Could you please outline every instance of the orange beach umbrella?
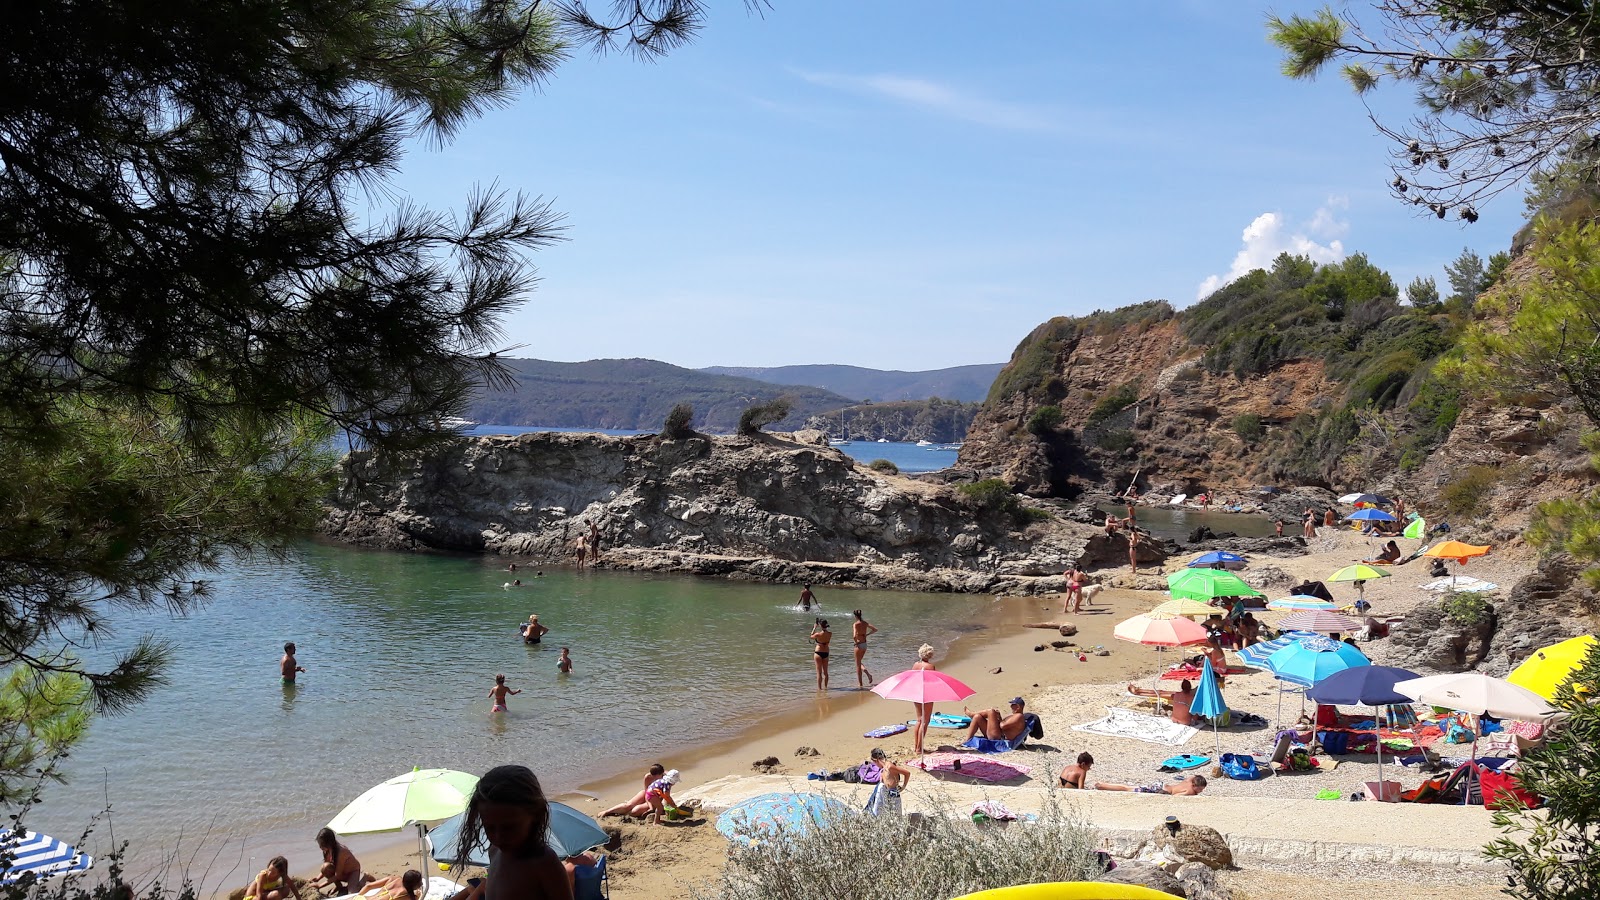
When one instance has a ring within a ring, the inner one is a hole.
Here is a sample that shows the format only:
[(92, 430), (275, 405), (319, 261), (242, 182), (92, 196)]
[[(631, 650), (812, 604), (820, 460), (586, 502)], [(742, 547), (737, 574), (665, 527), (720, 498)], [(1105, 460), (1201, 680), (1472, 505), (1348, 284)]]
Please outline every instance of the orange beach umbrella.
[(1482, 546), (1472, 545), (1457, 541), (1451, 540), (1439, 544), (1426, 550), (1422, 555), (1429, 557), (1444, 559), (1452, 559), (1461, 564), (1465, 564), (1468, 558), (1478, 557), (1486, 555), (1492, 548), (1488, 545)]

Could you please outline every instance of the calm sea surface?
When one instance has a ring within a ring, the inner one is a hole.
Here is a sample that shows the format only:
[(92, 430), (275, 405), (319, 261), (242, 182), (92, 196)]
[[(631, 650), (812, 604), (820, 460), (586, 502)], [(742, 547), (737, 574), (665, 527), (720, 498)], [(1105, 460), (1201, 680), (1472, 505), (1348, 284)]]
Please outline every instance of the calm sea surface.
[[(77, 835), (90, 816), (111, 803), (116, 836), (146, 850), (201, 833), (257, 833), (307, 822), (321, 823), (367, 787), (418, 765), (478, 772), (507, 761), (529, 764), (554, 791), (570, 788), (664, 749), (733, 736), (733, 729), (814, 699), (809, 633), (812, 617), (793, 608), (799, 587), (554, 569), (541, 578), (519, 570), (527, 587), (503, 588), (513, 576), (475, 558), (392, 554), (306, 544), (285, 561), (248, 561), (217, 579), (214, 602), (186, 620), (146, 613), (122, 617), (107, 652), (147, 631), (165, 637), (178, 647), (169, 684), (126, 715), (98, 720), (68, 763), (69, 785), (51, 788), (27, 824), (62, 837)], [(848, 638), (848, 610), (860, 606), (883, 632), (874, 639), (874, 658), (910, 660), (923, 640), (945, 647), (983, 606), (970, 597), (820, 589), (825, 613)], [(280, 686), (276, 664), (286, 640), (297, 641), (304, 672), (297, 687)], [(486, 695), (498, 671), (524, 693), (510, 698), (510, 714), (490, 715)], [(524, 646), (514, 628), (532, 612), (553, 630), (539, 647)], [(562, 677), (555, 666), (561, 645), (570, 646), (575, 672)], [(849, 678), (848, 658), (834, 666), (836, 684)]]
[[(887, 459), (895, 463), (902, 472), (911, 473), (932, 471), (949, 467), (956, 462), (958, 451), (944, 448), (948, 445), (919, 446), (914, 443), (896, 442), (853, 441), (836, 448), (864, 463), (878, 459)], [(583, 433), (601, 433), (613, 435), (630, 435), (648, 433), (643, 431), (571, 428), (530, 427), (482, 424), (465, 430), (465, 434), (473, 436), (538, 432)]]

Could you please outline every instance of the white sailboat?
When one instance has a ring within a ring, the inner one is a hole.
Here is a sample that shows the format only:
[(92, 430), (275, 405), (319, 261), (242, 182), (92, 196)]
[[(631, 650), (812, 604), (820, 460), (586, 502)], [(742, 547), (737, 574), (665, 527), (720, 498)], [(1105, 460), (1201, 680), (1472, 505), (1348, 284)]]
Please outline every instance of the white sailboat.
[(841, 437), (837, 439), (829, 439), (829, 446), (843, 446), (851, 444), (845, 424), (845, 410), (841, 407), (840, 414), (840, 425)]

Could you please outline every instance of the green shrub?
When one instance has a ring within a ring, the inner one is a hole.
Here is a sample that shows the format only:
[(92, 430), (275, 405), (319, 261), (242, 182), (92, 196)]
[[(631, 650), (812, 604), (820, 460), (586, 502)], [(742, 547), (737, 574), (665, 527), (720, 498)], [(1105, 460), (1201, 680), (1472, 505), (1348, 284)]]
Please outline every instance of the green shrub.
[(667, 438), (676, 440), (686, 438), (694, 434), (691, 425), (694, 414), (692, 405), (685, 403), (678, 403), (671, 409), (665, 420), (662, 433)]
[(1050, 518), (1045, 510), (1025, 506), (1005, 481), (995, 478), (958, 486), (958, 491), (971, 505), (983, 512), (991, 513), (1009, 520), (1014, 526), (1023, 527), (1030, 523)]
[(874, 471), (886, 474), (899, 474), (899, 467), (893, 462), (887, 459), (879, 458), (868, 463), (868, 468)]
[(1052, 405), (1048, 405), (1037, 408), (1030, 418), (1028, 424), (1028, 430), (1036, 435), (1044, 436), (1048, 434), (1059, 426), (1063, 420), (1063, 414), (1059, 407)]
[(1100, 433), (1096, 438), (1096, 445), (1105, 451), (1120, 453), (1135, 445), (1135, 436), (1131, 430), (1115, 430)]
[(1460, 625), (1468, 627), (1475, 626), (1487, 620), (1490, 610), (1490, 604), (1482, 594), (1474, 592), (1449, 593), (1440, 604), (1447, 619)]
[(1232, 425), (1234, 432), (1243, 440), (1253, 444), (1264, 436), (1265, 430), (1261, 416), (1253, 414), (1241, 414), (1234, 419)]
[(1086, 424), (1090, 427), (1100, 424), (1135, 403), (1139, 398), (1137, 386), (1132, 383), (1120, 386), (1099, 400), (1089, 413)]
[(756, 435), (765, 426), (781, 420), (788, 416), (791, 409), (791, 400), (787, 397), (780, 397), (764, 403), (756, 403), (744, 410), (740, 417), (738, 425), (738, 433), (748, 436)]
[(1441, 492), (1441, 498), (1447, 513), (1456, 517), (1469, 518), (1477, 514), (1492, 492), (1500, 477), (1500, 470), (1489, 466), (1473, 466), (1447, 484)]

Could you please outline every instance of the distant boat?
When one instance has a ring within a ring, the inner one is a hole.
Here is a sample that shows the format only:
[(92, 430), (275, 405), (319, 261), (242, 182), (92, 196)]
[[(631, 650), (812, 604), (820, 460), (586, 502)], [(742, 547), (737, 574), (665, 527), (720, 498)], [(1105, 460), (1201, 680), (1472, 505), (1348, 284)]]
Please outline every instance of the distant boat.
[(875, 442), (882, 443), (886, 443), (890, 442), (886, 439), (884, 438), (880, 438)]
[(933, 442), (925, 440), (918, 440), (915, 445), (921, 447), (926, 447), (933, 446)]
[(460, 417), (454, 416), (447, 416), (438, 420), (438, 427), (444, 430), (461, 431), (478, 426), (480, 423)]
[(853, 442), (847, 439), (834, 439), (829, 441), (829, 446), (842, 446), (849, 445)]

